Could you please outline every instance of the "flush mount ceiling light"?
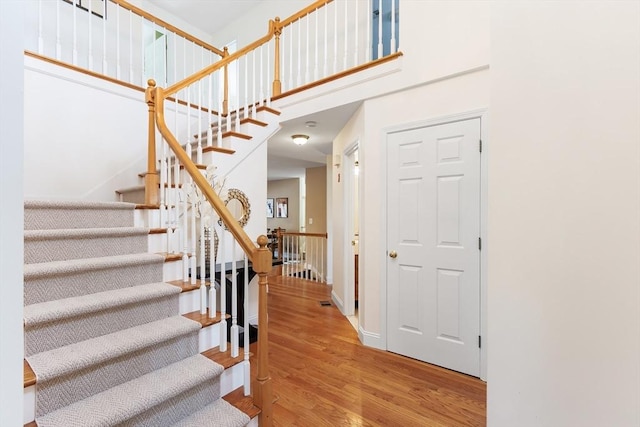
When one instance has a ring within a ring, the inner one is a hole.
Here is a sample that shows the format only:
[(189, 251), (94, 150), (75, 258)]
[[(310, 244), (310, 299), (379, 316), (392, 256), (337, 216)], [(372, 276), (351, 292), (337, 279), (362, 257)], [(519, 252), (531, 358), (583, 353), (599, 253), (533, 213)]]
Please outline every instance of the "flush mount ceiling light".
[(291, 137), (293, 141), (296, 145), (302, 145), (306, 144), (310, 136), (301, 134), (296, 134)]

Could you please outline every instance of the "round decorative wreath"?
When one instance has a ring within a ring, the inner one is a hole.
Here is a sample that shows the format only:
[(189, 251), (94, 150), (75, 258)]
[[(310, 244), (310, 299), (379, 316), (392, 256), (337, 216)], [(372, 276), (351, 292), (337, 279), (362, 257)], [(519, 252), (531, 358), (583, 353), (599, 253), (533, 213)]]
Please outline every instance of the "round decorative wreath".
[[(241, 204), (242, 208), (242, 215), (240, 218), (236, 218), (240, 226), (243, 227), (248, 223), (250, 216), (251, 212), (250, 205), (249, 201), (245, 193), (238, 189), (233, 188), (228, 190), (227, 194), (227, 198), (225, 201), (225, 206), (232, 200), (237, 200)], [(222, 220), (220, 218), (217, 223), (221, 226), (223, 226)], [(229, 230), (226, 225), (224, 225), (225, 229)]]

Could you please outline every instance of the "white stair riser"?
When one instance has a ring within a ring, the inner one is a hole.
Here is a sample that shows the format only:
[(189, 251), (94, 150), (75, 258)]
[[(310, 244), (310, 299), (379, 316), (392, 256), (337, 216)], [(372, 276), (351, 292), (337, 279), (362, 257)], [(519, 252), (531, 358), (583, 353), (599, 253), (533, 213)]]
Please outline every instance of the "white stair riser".
[(173, 261), (165, 262), (163, 268), (163, 281), (168, 282), (176, 280), (183, 280), (182, 259), (177, 261)]
[(160, 228), (160, 214), (158, 209), (136, 209), (134, 212), (134, 225), (137, 227), (156, 228)]
[(162, 233), (158, 234), (150, 234), (148, 240), (148, 251), (154, 253), (165, 252), (167, 247), (167, 233)]
[[(238, 388), (243, 386), (243, 382), (244, 370), (243, 362), (226, 369), (220, 376), (220, 381), (221, 395), (224, 396)], [(244, 350), (240, 348), (241, 355)]]
[(35, 411), (36, 391), (36, 387), (37, 386), (34, 385), (24, 388), (23, 403), (23, 423), (26, 424), (35, 420)]

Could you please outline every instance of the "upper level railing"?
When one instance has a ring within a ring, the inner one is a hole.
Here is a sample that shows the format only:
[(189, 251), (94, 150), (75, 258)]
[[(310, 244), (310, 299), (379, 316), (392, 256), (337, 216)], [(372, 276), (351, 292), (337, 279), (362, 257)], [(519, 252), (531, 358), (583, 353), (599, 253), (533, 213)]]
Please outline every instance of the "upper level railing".
[[(277, 98), (398, 56), (399, 0), (318, 0), (302, 10), (283, 20), (275, 19), (268, 29), (267, 40), (261, 47), (228, 63), (227, 70), (200, 95), (193, 90), (190, 105), (195, 105), (200, 96), (207, 97), (209, 90), (216, 99), (221, 96), (223, 100), (220, 110), (235, 109), (258, 101), (267, 103)], [(29, 53), (85, 71), (90, 74), (145, 89), (148, 79), (154, 79), (160, 87), (170, 87), (226, 56), (225, 49), (215, 47), (123, 0), (35, 0), (26, 2), (25, 25), (25, 48)]]
[(94, 1), (90, 0), (36, 0), (25, 2), (25, 47), (27, 51), (68, 64), (108, 78), (144, 88), (148, 79), (152, 78), (164, 86), (174, 83), (217, 60), (225, 53), (221, 50), (123, 0)]

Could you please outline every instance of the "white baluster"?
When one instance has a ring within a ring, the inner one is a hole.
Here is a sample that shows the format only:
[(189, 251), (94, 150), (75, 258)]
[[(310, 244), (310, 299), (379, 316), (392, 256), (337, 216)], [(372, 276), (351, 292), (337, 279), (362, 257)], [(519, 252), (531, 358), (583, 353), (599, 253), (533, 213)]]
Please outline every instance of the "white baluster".
[(216, 260), (217, 256), (215, 248), (215, 227), (214, 225), (215, 221), (212, 221), (209, 238), (209, 253), (210, 257), (209, 262), (209, 282), (210, 280), (209, 297), (208, 301), (209, 303), (209, 308), (208, 317), (213, 319), (216, 315), (217, 307), (216, 301), (215, 274), (216, 269), (215, 268)]
[(367, 1), (366, 13), (366, 17), (365, 21), (367, 26), (366, 28), (367, 40), (366, 45), (365, 62), (369, 62), (371, 60), (371, 56), (373, 47), (372, 34), (372, 16), (373, 18), (372, 11), (372, 1)]
[(354, 44), (354, 56), (353, 65), (356, 66), (360, 65), (359, 62), (359, 34), (358, 30), (360, 17), (359, 18), (358, 9), (359, 1), (355, 1), (355, 11), (354, 15), (355, 19), (355, 23)]
[(248, 72), (248, 68), (249, 54), (248, 54), (244, 56), (244, 83), (244, 117), (245, 119), (249, 117), (249, 113), (248, 92), (248, 80), (249, 75)]
[(306, 50), (305, 61), (305, 83), (309, 83), (311, 79), (309, 60), (310, 56), (309, 45), (309, 33), (310, 19), (308, 15), (305, 18), (306, 35), (306, 39), (305, 41), (306, 45), (305, 50)]
[(244, 363), (243, 361), (244, 369), (243, 368), (244, 373), (243, 377), (244, 381), (244, 395), (249, 396), (251, 392), (250, 383), (251, 383), (250, 366), (250, 353), (249, 349), (250, 343), (249, 307), (249, 265), (247, 257), (245, 253), (244, 260), (244, 300), (243, 304), (244, 310), (244, 317), (243, 321), (244, 327)]
[[(344, 45), (343, 70), (346, 70), (348, 67), (348, 33), (349, 29), (348, 18), (348, 6), (349, 2), (345, 0), (344, 17)], [(356, 21), (357, 23), (357, 16)]]
[(315, 17), (315, 57), (314, 76), (314, 80), (319, 80), (319, 23), (319, 9), (316, 8), (314, 13)]
[(237, 288), (236, 247), (237, 245), (235, 240), (232, 240), (232, 285), (231, 306), (232, 324), (230, 329), (231, 351), (231, 357), (237, 357), (239, 353), (239, 331), (237, 315), (237, 308), (238, 303), (237, 298)]
[(75, 4), (76, 0), (74, 0), (74, 3), (72, 8), (73, 10), (73, 18), (72, 16), (73, 22), (73, 38), (72, 59), (72, 63), (73, 65), (77, 65), (77, 15), (77, 9), (78, 9)]
[(182, 190), (180, 193), (182, 197), (182, 203), (183, 227), (181, 231), (183, 254), (182, 260), (183, 264), (183, 282), (189, 282), (189, 259), (188, 254), (189, 250), (188, 241), (188, 197), (189, 187), (191, 184), (186, 182), (186, 179), (182, 179)]
[(264, 74), (263, 53), (263, 49), (264, 45), (261, 45), (259, 49), (260, 49), (260, 99), (259, 101), (261, 106), (265, 105), (264, 104), (265, 97), (264, 88), (264, 78), (263, 72)]
[(390, 50), (390, 54), (392, 54), (396, 52), (396, 47), (397, 43), (395, 35), (396, 33), (396, 25), (395, 20), (396, 5), (395, 7), (396, 0), (392, 0), (391, 3), (391, 31)]
[(236, 132), (239, 132), (240, 126), (240, 60), (234, 61), (235, 65), (235, 72), (236, 76), (235, 81), (235, 107), (234, 105), (235, 113), (235, 128)]
[(197, 207), (196, 196), (196, 186), (194, 182), (192, 177), (190, 177), (191, 190), (192, 194), (191, 211), (191, 233), (190, 256), (190, 262), (191, 282), (192, 286), (196, 284), (196, 263), (197, 265), (196, 256), (197, 233), (196, 228), (196, 211)]
[(383, 13), (382, 4), (382, 0), (378, 0), (378, 9), (379, 7), (378, 14), (378, 53), (377, 58), (379, 59), (383, 57), (383, 46), (382, 29)]
[(44, 0), (38, 0), (38, 53), (43, 56), (44, 50), (43, 26), (42, 11), (42, 1)]
[(145, 25), (145, 21), (144, 17), (140, 16), (140, 52), (141, 52), (139, 60), (140, 60), (141, 72), (141, 77), (142, 85), (144, 88), (146, 84), (145, 81), (145, 47), (144, 43)]
[(207, 128), (207, 146), (210, 147), (213, 145), (213, 131), (211, 122), (212, 118), (211, 116), (213, 111), (214, 102), (213, 97), (213, 72), (208, 77), (208, 108), (209, 112), (206, 117), (207, 119), (205, 124)]
[(271, 105), (271, 94), (273, 85), (270, 83), (272, 82), (271, 75), (271, 71), (273, 68), (271, 65), (270, 58), (270, 54), (272, 50), (267, 46), (266, 45), (267, 67), (267, 74), (266, 79), (267, 83), (266, 88), (267, 86), (266, 103), (269, 108)]
[[(206, 271), (205, 248), (205, 221), (201, 213), (200, 221), (200, 313), (203, 315), (207, 313), (207, 294), (205, 276), (206, 278)], [(201, 207), (201, 211), (202, 213), (202, 205)]]
[(328, 74), (328, 62), (329, 58), (328, 47), (328, 22), (329, 8), (328, 4), (323, 8), (324, 10), (324, 58), (323, 77), (326, 77)]
[[(223, 95), (223, 87), (219, 83), (218, 90), (218, 102), (217, 125), (217, 146), (222, 147), (223, 140), (222, 139), (222, 127), (223, 125), (222, 120), (224, 96)], [(217, 71), (218, 75), (217, 81), (221, 83), (222, 69)]]
[(338, 62), (338, 3), (334, 1), (334, 56), (333, 69), (333, 73), (336, 74), (338, 70), (337, 66)]
[(323, 238), (322, 237), (320, 241), (321, 243), (320, 261), (319, 265), (320, 271), (320, 278), (323, 283), (324, 281), (324, 259), (325, 245), (324, 247), (325, 239)]
[[(167, 144), (161, 136), (157, 137), (161, 142), (162, 150), (160, 160), (160, 186), (158, 190), (160, 194), (160, 204), (159, 209), (160, 223), (160, 227), (166, 227), (166, 213), (167, 215), (166, 206), (166, 194), (169, 190), (167, 184), (167, 167), (166, 163), (167, 151)], [(158, 134), (157, 130), (155, 134)]]
[(220, 255), (220, 288), (221, 286), (220, 295), (220, 311), (221, 315), (220, 330), (220, 351), (223, 352), (227, 351), (227, 340), (226, 301), (226, 284), (225, 241), (226, 240), (225, 236), (226, 232), (224, 222), (221, 227), (220, 240), (220, 247), (219, 251)]
[(121, 78), (121, 69), (120, 46), (120, 7), (116, 4), (115, 10), (116, 12), (116, 77), (119, 81)]
[(302, 76), (302, 58), (301, 47), (302, 49), (301, 36), (302, 31), (301, 24), (301, 18), (297, 22), (297, 30), (298, 28), (297, 36), (298, 34), (297, 41), (297, 71), (296, 86), (298, 87), (303, 85)]
[[(107, 59), (106, 40), (107, 39), (106, 34), (106, 17), (107, 7), (108, 1), (103, 1), (103, 5), (102, 34), (102, 51), (103, 49), (102, 56), (102, 74), (106, 76), (108, 73)], [(92, 8), (93, 7), (89, 6), (89, 15), (93, 14), (92, 13)]]
[(61, 51), (62, 51), (60, 35), (60, 1), (56, 2), (56, 58), (57, 60), (61, 60)]
[(199, 80), (198, 85), (198, 104), (197, 113), (198, 117), (197, 132), (197, 146), (196, 163), (202, 164), (203, 151), (202, 142), (202, 80)]
[(289, 54), (290, 58), (289, 65), (289, 90), (294, 88), (294, 81), (293, 77), (294, 75), (293, 70), (293, 66), (294, 62), (293, 57), (294, 48), (293, 47), (294, 31), (294, 27), (293, 22), (289, 27)]
[(256, 105), (257, 107), (256, 98), (257, 83), (256, 80), (256, 50), (255, 48), (252, 52), (252, 105), (253, 103), (252, 110), (252, 117), (256, 119)]
[(190, 160), (192, 159), (191, 132), (191, 85), (185, 89), (187, 97), (187, 101), (186, 114), (185, 116), (187, 121), (186, 132), (186, 144), (185, 149), (186, 153)]
[(134, 78), (133, 55), (133, 17), (134, 15), (132, 11), (129, 11), (129, 35), (130, 33), (129, 42), (129, 83), (134, 83)]

